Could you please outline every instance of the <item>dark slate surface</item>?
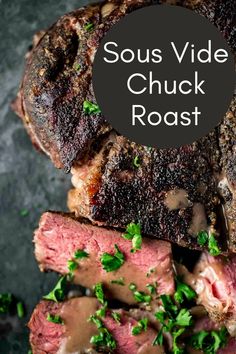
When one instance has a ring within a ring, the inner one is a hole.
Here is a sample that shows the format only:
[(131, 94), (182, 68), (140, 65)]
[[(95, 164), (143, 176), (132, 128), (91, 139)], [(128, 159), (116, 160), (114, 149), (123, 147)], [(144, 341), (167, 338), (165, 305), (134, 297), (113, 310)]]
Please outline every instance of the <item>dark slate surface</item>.
[[(26, 317), (20, 321), (15, 315), (7, 318), (0, 314), (0, 354), (14, 353), (21, 354), (28, 353), (29, 348), (28, 339), (28, 331), (25, 325), (34, 307), (43, 295), (51, 289), (57, 277), (53, 274), (41, 274), (34, 259), (32, 240), (33, 231), (37, 225), (40, 215), (46, 209), (59, 210), (66, 210), (66, 193), (70, 185), (70, 177), (55, 169), (49, 160), (43, 155), (38, 153), (33, 149), (30, 141), (19, 119), (8, 106), (16, 93), (24, 65), (24, 55), (31, 42), (31, 38), (35, 31), (48, 27), (61, 15), (83, 5), (86, 1), (74, 0), (0, 0), (0, 293), (10, 292), (25, 303), (26, 309)], [(30, 212), (27, 216), (21, 216), (21, 212), (24, 208)]]

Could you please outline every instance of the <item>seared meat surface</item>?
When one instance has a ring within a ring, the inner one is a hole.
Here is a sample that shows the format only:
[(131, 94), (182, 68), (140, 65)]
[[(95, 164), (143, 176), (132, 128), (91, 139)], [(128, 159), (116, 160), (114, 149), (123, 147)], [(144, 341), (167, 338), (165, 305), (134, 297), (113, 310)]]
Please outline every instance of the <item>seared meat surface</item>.
[[(93, 58), (100, 41), (109, 29), (126, 14), (140, 7), (162, 3), (170, 3), (188, 7), (203, 15), (220, 29), (234, 52), (236, 47), (235, 20), (236, 5), (234, 0), (183, 0), (179, 1), (157, 0), (112, 0), (106, 2), (79, 9), (60, 18), (45, 34), (41, 33), (41, 39), (35, 42), (33, 51), (28, 55), (26, 68), (19, 95), (14, 105), (14, 109), (21, 116), (34, 143), (50, 156), (55, 165), (68, 171), (75, 161), (80, 161), (84, 159), (94, 141), (108, 132), (111, 128), (104, 120), (101, 114), (97, 111), (90, 117), (83, 109), (83, 102), (87, 100), (95, 102), (91, 81)], [(92, 25), (92, 29), (87, 25)]]
[[(78, 353), (82, 354), (89, 353), (94, 354), (98, 351), (103, 353), (111, 351), (104, 349), (95, 348), (90, 342), (91, 337), (99, 334), (95, 324), (88, 321), (89, 317), (94, 314), (100, 307), (98, 301), (94, 298), (82, 297), (80, 298), (74, 298), (61, 303), (57, 303), (50, 301), (41, 301), (33, 312), (29, 325), (30, 331), (30, 341), (34, 354)], [(132, 328), (137, 325), (137, 321), (128, 312), (121, 310), (115, 310), (120, 316), (120, 323), (117, 323), (112, 316), (110, 311), (107, 311), (106, 317), (102, 319), (103, 323), (113, 337), (116, 343), (116, 349), (111, 353), (118, 354), (140, 354), (144, 353), (157, 354), (164, 354), (164, 349), (159, 346), (152, 347), (152, 343), (156, 335), (155, 331), (150, 327), (137, 337), (132, 335)], [(63, 325), (50, 322), (47, 319), (48, 314), (55, 316), (59, 316), (64, 323)]]
[[(174, 292), (174, 274), (172, 264), (172, 255), (170, 243), (158, 240), (143, 239), (142, 248), (135, 252), (131, 252), (132, 245), (130, 241), (123, 238), (119, 232), (98, 227), (76, 221), (65, 214), (46, 212), (41, 218), (39, 228), (36, 230), (34, 239), (35, 245), (35, 255), (42, 271), (52, 270), (62, 274), (69, 274), (68, 261), (72, 260), (76, 261), (75, 255), (77, 250), (82, 250), (87, 252), (88, 256), (79, 260), (77, 267), (74, 272), (73, 282), (91, 289), (98, 282), (103, 282), (108, 297), (117, 299), (125, 303), (132, 304), (136, 303), (133, 293), (129, 288), (130, 284), (134, 283), (139, 291), (148, 292), (147, 288), (147, 284), (158, 284), (154, 294), (154, 299), (157, 295), (166, 294), (172, 295)], [(119, 268), (112, 271), (104, 267), (101, 261), (101, 257), (106, 253), (113, 255), (116, 253), (115, 244), (124, 257), (124, 261)], [(115, 283), (118, 279), (122, 279), (122, 284)]]

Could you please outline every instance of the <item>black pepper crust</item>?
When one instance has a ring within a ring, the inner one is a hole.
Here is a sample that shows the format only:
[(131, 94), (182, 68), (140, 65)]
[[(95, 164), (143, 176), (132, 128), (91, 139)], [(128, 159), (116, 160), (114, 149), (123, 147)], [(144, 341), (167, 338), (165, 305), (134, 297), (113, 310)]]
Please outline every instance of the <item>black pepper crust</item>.
[[(17, 102), (13, 107), (22, 118), (34, 144), (49, 155), (55, 165), (69, 171), (74, 162), (83, 160), (95, 140), (108, 132), (111, 128), (100, 114), (88, 115), (83, 112), (83, 102), (87, 99), (95, 103), (95, 99), (91, 83), (91, 74), (93, 58), (100, 41), (108, 30), (123, 16), (137, 8), (153, 4), (170, 3), (188, 7), (205, 16), (219, 28), (231, 46), (234, 51), (236, 47), (235, 22), (236, 4), (234, 0), (203, 0), (170, 0), (112, 0), (107, 2), (81, 8), (60, 18), (42, 37), (28, 56), (26, 69)], [(108, 3), (114, 7), (108, 16), (103, 17), (102, 12), (103, 5)], [(91, 23), (95, 26), (91, 31), (86, 30), (86, 24)], [(77, 70), (79, 64), (81, 69)]]
[[(198, 245), (196, 235), (191, 235), (189, 230), (193, 221), (193, 206), (199, 203), (204, 207), (206, 217), (209, 225), (213, 225), (216, 219), (215, 210), (219, 202), (216, 186), (207, 152), (208, 146), (197, 143), (177, 149), (157, 150), (139, 146), (122, 137), (118, 137), (103, 168), (102, 174), (95, 193), (94, 189), (89, 195), (90, 201), (88, 218), (100, 224), (124, 228), (132, 221), (141, 223), (143, 234), (168, 240), (183, 246), (195, 249), (202, 248)], [(165, 204), (166, 193), (171, 190), (179, 190), (180, 188), (186, 191), (190, 205), (186, 208), (179, 208), (170, 211)], [(133, 162), (137, 155), (141, 165), (137, 168)], [(208, 148), (212, 148), (212, 140)]]

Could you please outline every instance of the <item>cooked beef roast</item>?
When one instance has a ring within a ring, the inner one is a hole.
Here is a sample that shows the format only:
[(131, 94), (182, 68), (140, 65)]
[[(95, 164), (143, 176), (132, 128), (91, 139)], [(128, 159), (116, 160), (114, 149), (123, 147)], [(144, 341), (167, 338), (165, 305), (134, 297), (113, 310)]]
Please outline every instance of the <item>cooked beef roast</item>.
[[(135, 304), (136, 302), (132, 292), (129, 288), (130, 283), (134, 283), (139, 291), (143, 291), (148, 293), (147, 284), (157, 282), (156, 295), (167, 294), (173, 294), (174, 290), (174, 277), (172, 263), (171, 245), (167, 242), (158, 240), (143, 239), (142, 248), (134, 253), (131, 252), (132, 245), (130, 241), (123, 238), (119, 232), (98, 227), (74, 220), (68, 216), (57, 213), (46, 212), (41, 218), (39, 229), (36, 230), (34, 239), (35, 245), (35, 255), (42, 271), (52, 270), (64, 274), (68, 274), (68, 260), (75, 260), (75, 254), (77, 250), (85, 250), (89, 256), (78, 260), (78, 267), (73, 274), (73, 279), (74, 283), (82, 285), (91, 289), (98, 282), (102, 282), (109, 297), (115, 298), (129, 304)], [(112, 255), (116, 253), (115, 244), (124, 256), (124, 262), (122, 266), (114, 271), (108, 271), (104, 269), (100, 259), (104, 253), (108, 253)], [(122, 279), (123, 285), (119, 284), (120, 277)]]
[[(34, 311), (29, 323), (30, 333), (30, 340), (34, 354), (78, 353), (82, 354), (89, 353), (94, 354), (98, 351), (103, 353), (111, 351), (105, 349), (94, 348), (90, 342), (91, 337), (98, 334), (98, 330), (94, 323), (88, 321), (89, 317), (94, 314), (99, 307), (99, 302), (94, 298), (83, 297), (70, 299), (62, 303), (57, 303), (50, 301), (41, 301)], [(127, 312), (122, 310), (115, 310), (120, 316), (120, 323), (117, 323), (108, 310), (106, 317), (101, 320), (111, 334), (116, 342), (116, 349), (112, 352), (118, 354), (140, 354), (144, 353), (157, 354), (164, 354), (164, 349), (159, 346), (152, 347), (152, 343), (156, 335), (155, 331), (149, 328), (138, 336), (132, 335), (132, 327), (137, 325), (137, 321)], [(48, 314), (59, 316), (64, 321), (64, 325), (50, 322), (47, 319)]]
[[(64, 16), (36, 41), (33, 51), (28, 55), (26, 70), (19, 94), (15, 104), (15, 109), (22, 118), (35, 144), (50, 156), (57, 167), (62, 167), (68, 171), (72, 165), (76, 189), (69, 194), (69, 207), (79, 216), (85, 216), (95, 223), (124, 228), (130, 221), (139, 221), (146, 235), (166, 239), (190, 248), (200, 249), (195, 237), (199, 230), (205, 228), (216, 229), (218, 234), (225, 234), (228, 239), (221, 243), (222, 252), (226, 250), (227, 242), (232, 251), (236, 251), (236, 241), (234, 195), (233, 191), (235, 175), (234, 166), (235, 157), (234, 146), (236, 140), (234, 127), (235, 103), (232, 103), (232, 112), (228, 114), (221, 126), (206, 137), (193, 144), (177, 149), (159, 150), (142, 147), (112, 133), (110, 138), (111, 127), (104, 120), (100, 113), (89, 115), (83, 110), (83, 102), (87, 100), (95, 102), (91, 81), (91, 69), (94, 55), (100, 40), (111, 26), (123, 16), (139, 7), (151, 5), (156, 1), (149, 0), (117, 0), (82, 8)], [(200, 1), (170, 1), (178, 5), (186, 6), (205, 16), (221, 30), (233, 50), (235, 50), (235, 0)], [(138, 156), (141, 162), (140, 167), (136, 168), (132, 163)], [(91, 31), (86, 30), (88, 22), (94, 26)], [(169, 1), (158, 1), (155, 3), (164, 3)], [(217, 187), (220, 181), (220, 194)]]

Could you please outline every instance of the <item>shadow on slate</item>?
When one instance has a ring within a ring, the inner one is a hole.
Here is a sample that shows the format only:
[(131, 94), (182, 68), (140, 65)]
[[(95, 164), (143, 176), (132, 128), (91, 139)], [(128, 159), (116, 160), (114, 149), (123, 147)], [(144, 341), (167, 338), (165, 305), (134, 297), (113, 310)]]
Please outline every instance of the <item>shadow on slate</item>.
[(19, 118), (9, 109), (9, 104), (16, 94), (24, 66), (24, 56), (31, 42), (32, 37), (35, 32), (49, 26), (61, 15), (85, 4), (85, 1), (77, 0), (37, 0), (33, 1), (27, 0), (0, 0), (0, 101), (0, 293), (9, 292), (25, 303), (26, 315), (21, 321), (15, 316), (0, 315), (0, 354), (27, 354), (29, 349), (28, 334), (26, 324), (34, 307), (44, 294), (48, 292), (53, 286), (57, 277), (55, 274), (41, 274), (34, 258), (32, 240), (33, 231), (37, 226), (40, 214), (47, 209), (56, 210), (66, 210), (66, 193), (70, 185), (70, 177), (61, 171), (55, 169), (49, 160), (43, 155), (36, 152), (33, 148)]

